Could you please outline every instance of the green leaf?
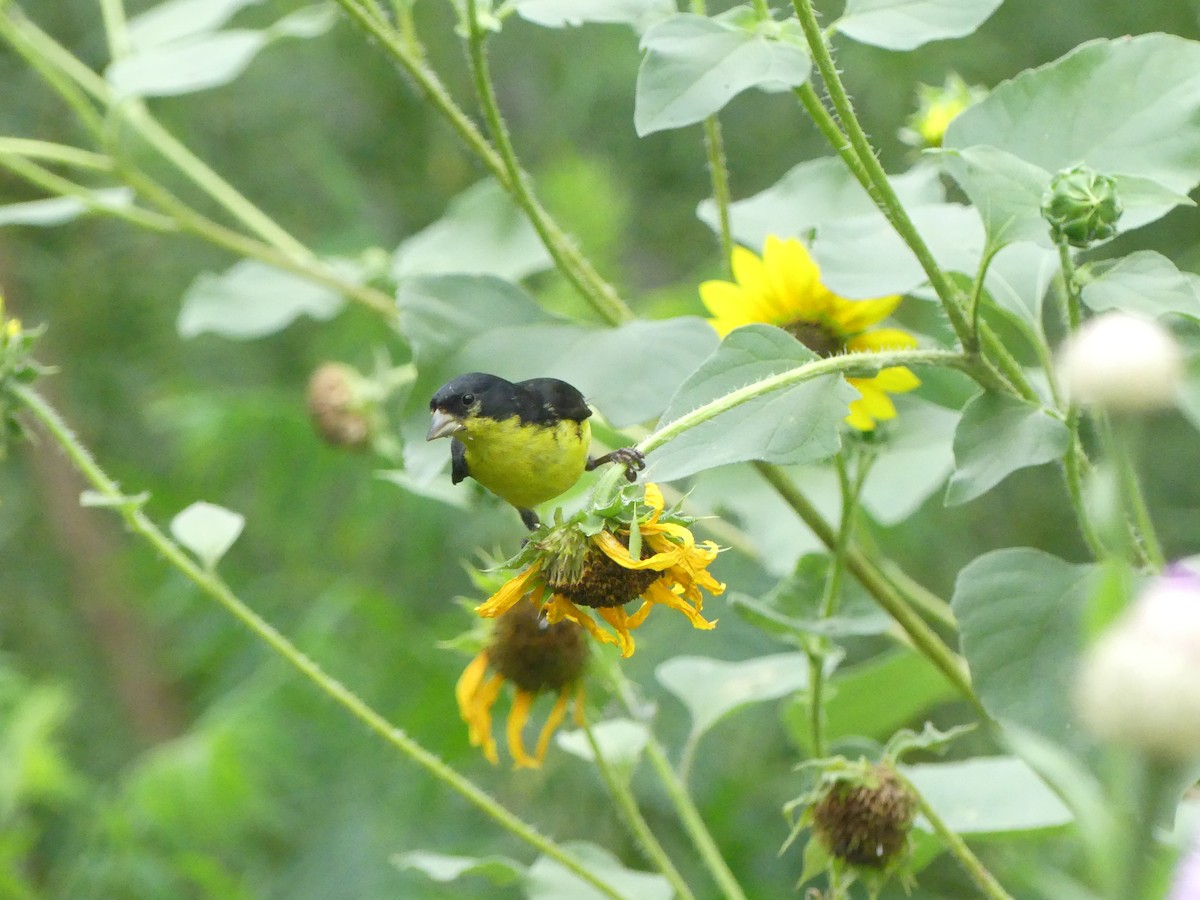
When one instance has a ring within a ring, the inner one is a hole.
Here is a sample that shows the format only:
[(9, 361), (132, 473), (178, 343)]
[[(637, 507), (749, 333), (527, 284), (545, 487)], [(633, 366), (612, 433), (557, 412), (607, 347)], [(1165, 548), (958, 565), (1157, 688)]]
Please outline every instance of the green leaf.
[(1015, 241), (1028, 240), (1047, 247), (1053, 247), (1048, 225), (1041, 213), (1042, 195), (1051, 179), (1051, 173), (1010, 153), (992, 146), (980, 145), (940, 154), (944, 168), (965, 191), (982, 219), (991, 246), (997, 249)]
[(117, 97), (172, 96), (196, 92), (230, 83), (243, 73), (257, 54), (275, 39), (286, 37), (312, 38), (329, 29), (335, 20), (334, 7), (324, 5), (296, 11), (265, 30), (232, 29), (225, 31), (191, 33), (166, 43), (155, 44), (117, 60), (105, 70), (106, 79)]
[(397, 280), (419, 275), (460, 274), (492, 275), (514, 281), (551, 267), (552, 260), (543, 243), (524, 214), (494, 180), (488, 179), (474, 185), (453, 199), (441, 219), (404, 241), (395, 252), (390, 271)]
[(1181, 272), (1171, 260), (1153, 251), (1136, 251), (1130, 255), (1112, 260), (1104, 260), (1084, 268), (1079, 274), (1083, 282), (1082, 299), (1088, 307), (1098, 312), (1116, 309), (1153, 318), (1172, 313), (1200, 319), (1200, 276), (1189, 272)]
[(245, 521), (243, 516), (218, 505), (201, 501), (192, 504), (175, 516), (170, 523), (170, 530), (177, 541), (193, 553), (207, 569), (213, 569), (237, 539), (243, 529)]
[(1000, 5), (1003, 0), (848, 0), (845, 13), (832, 27), (859, 42), (892, 50), (910, 50), (932, 41), (962, 37), (973, 33)]
[(672, 0), (513, 0), (511, 5), (519, 15), (527, 20), (547, 27), (558, 28), (581, 25), (585, 23), (615, 23), (631, 25), (640, 31), (676, 12), (676, 7)]
[(970, 667), (973, 683), (980, 699), (993, 718), (1012, 721), (1067, 747), (1079, 744), (1069, 700), (1076, 661), (1080, 648), (1082, 615), (1095, 566), (1071, 564), (1041, 551), (1025, 548), (1011, 548), (986, 553), (964, 567), (957, 578), (951, 604), (959, 623), (962, 650)]
[[(642, 900), (672, 900), (674, 890), (664, 876), (628, 869), (607, 850), (591, 843), (574, 841), (562, 843), (561, 847), (585, 865), (587, 869), (608, 883), (622, 896)], [(526, 888), (526, 900), (606, 900), (605, 896), (551, 858), (541, 856), (529, 867)]]
[[(831, 680), (831, 693), (826, 708), (826, 736), (831, 741), (859, 736), (884, 740), (897, 729), (913, 721), (930, 708), (954, 696), (954, 690), (943, 675), (923, 655), (906, 648), (854, 666), (841, 669)], [(903, 685), (903, 690), (895, 690), (896, 685)]]
[[(818, 232), (812, 246), (812, 252), (820, 267), (822, 284), (845, 298), (871, 298), (912, 292), (928, 282), (927, 276), (914, 254), (881, 215), (871, 215), (826, 223)], [(974, 274), (982, 255), (985, 237), (979, 218), (972, 207), (951, 203), (935, 203), (909, 208), (910, 218), (939, 264), (946, 271)]]
[(419, 850), (395, 855), (390, 859), (393, 865), (401, 869), (414, 869), (421, 872), (434, 881), (445, 883), (455, 881), (464, 875), (481, 875), (493, 884), (501, 885), (510, 884), (520, 879), (525, 874), (525, 867), (516, 861), (500, 856), (475, 857), (457, 856)]
[(104, 210), (129, 208), (133, 202), (133, 191), (125, 187), (96, 189), (90, 193), (94, 204), (77, 197), (55, 197), (47, 199), (0, 205), (0, 227), (11, 225), (56, 226), (73, 220), (83, 215)]
[(167, 0), (132, 18), (128, 24), (128, 37), (133, 50), (142, 51), (196, 35), (209, 33), (218, 29), (243, 8), (258, 4), (262, 0)]
[[(840, 446), (839, 429), (849, 404), (858, 394), (840, 378), (823, 377), (769, 393), (739, 405), (680, 435), (648, 455), (648, 468), (658, 480), (669, 481), (724, 464), (754, 460), (785, 464), (810, 462), (832, 456)], [(659, 422), (659, 429), (702, 405), (770, 377), (796, 368), (817, 358), (808, 348), (782, 330), (766, 325), (751, 325), (733, 330), (715, 351), (678, 389)]]
[[(886, 438), (876, 452), (873, 465), (860, 499), (862, 507), (880, 524), (895, 525), (904, 521), (918, 509), (925, 500), (941, 488), (953, 467), (952, 441), (959, 421), (959, 413), (909, 395), (895, 397), (898, 413), (897, 418), (887, 423)], [(831, 490), (836, 490), (836, 474), (827, 465), (825, 469)]]
[(1070, 811), (1024, 761), (1014, 757), (1000, 756), (969, 759), (964, 761), (903, 766), (902, 771), (913, 783), (919, 793), (951, 830), (966, 835), (1001, 834), (1057, 828), (1071, 824), (1074, 819)]
[(191, 338), (208, 331), (231, 339), (250, 339), (262, 337), (280, 331), (302, 315), (319, 320), (329, 320), (344, 307), (345, 299), (333, 290), (286, 271), (252, 260), (243, 260), (221, 274), (201, 273), (189, 286), (184, 295), (176, 329), (183, 338)]
[[(1103, 173), (1148, 179), (1178, 194), (1187, 194), (1200, 178), (1200, 44), (1163, 33), (1088, 42), (1053, 63), (1023, 73), (995, 88), (986, 98), (957, 116), (948, 127), (944, 146), (960, 150), (977, 145), (992, 145), (1050, 173), (1081, 162)], [(1126, 230), (1155, 220), (1176, 204), (1170, 201), (1127, 209), (1119, 225)]]
[(1069, 446), (1070, 434), (1066, 424), (1041, 407), (1011, 396), (981, 391), (973, 397), (964, 408), (954, 442), (955, 468), (946, 491), (945, 503), (949, 506), (962, 504), (981, 496), (1017, 469), (1040, 465), (1061, 458)]
[(742, 662), (728, 662), (703, 657), (681, 656), (667, 660), (656, 668), (656, 679), (688, 708), (692, 722), (690, 742), (694, 742), (720, 720), (742, 706), (780, 698), (805, 688), (808, 682), (808, 657), (801, 653), (785, 653), (759, 657)]
[(634, 119), (638, 136), (696, 123), (719, 111), (736, 95), (752, 87), (773, 93), (803, 84), (809, 76), (810, 62), (802, 40), (793, 34), (792, 26), (775, 25), (776, 36), (741, 27), (728, 17), (712, 18), (687, 13), (676, 15), (647, 29), (640, 44), (645, 53), (637, 78)]
[(1000, 309), (1010, 314), (1023, 329), (1035, 337), (1041, 335), (1043, 330), (1042, 308), (1044, 299), (1059, 270), (1060, 262), (1056, 250), (1023, 241), (1008, 245), (998, 252), (991, 262), (985, 280), (986, 293)]
[(412, 344), (420, 376), (412, 391), (413, 407), (423, 415), (430, 395), (449, 378), (473, 370), (488, 371), (513, 381), (545, 376), (561, 378), (575, 385), (614, 426), (621, 427), (661, 415), (665, 402), (718, 343), (712, 328), (699, 318), (679, 317), (661, 321), (637, 321), (616, 327), (587, 326), (552, 317), (518, 286), (492, 276), (426, 276), (404, 280), (397, 293), (403, 332)]
[[(758, 250), (765, 246), (766, 236), (795, 237), (807, 241), (810, 231), (830, 221), (856, 216), (882, 216), (868, 194), (839, 158), (830, 157), (805, 161), (795, 166), (774, 184), (753, 196), (731, 203), (729, 209), (731, 231), (736, 240), (748, 247)], [(906, 172), (888, 179), (904, 206), (922, 205), (944, 201), (944, 193), (936, 167), (918, 164)], [(698, 205), (697, 216), (716, 233), (719, 227), (717, 208), (713, 200), (707, 198)]]
[[(631, 770), (639, 760), (649, 738), (648, 729), (644, 724), (627, 719), (608, 719), (593, 726), (592, 731), (603, 757), (610, 765)], [(586, 735), (582, 730), (562, 732), (556, 741), (562, 749), (588, 762), (594, 762), (594, 756)]]

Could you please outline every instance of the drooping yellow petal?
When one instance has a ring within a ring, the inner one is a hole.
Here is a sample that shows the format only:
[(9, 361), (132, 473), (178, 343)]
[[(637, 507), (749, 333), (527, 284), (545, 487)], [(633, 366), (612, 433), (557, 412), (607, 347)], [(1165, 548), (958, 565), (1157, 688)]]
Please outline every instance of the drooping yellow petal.
[(456, 701), (463, 718), (468, 721), (475, 704), (474, 698), (477, 694), (485, 676), (489, 662), (489, 656), (486, 650), (479, 653), (468, 665), (458, 679), (455, 689)]
[(861, 300), (842, 299), (838, 306), (836, 318), (844, 333), (854, 335), (887, 318), (894, 311), (901, 301), (901, 295), (891, 295), (885, 297)]
[(633, 559), (628, 549), (615, 535), (607, 531), (600, 531), (590, 539), (613, 561), (622, 567), (633, 570), (643, 570), (647, 569), (661, 571), (678, 562), (679, 552), (673, 548), (668, 553), (658, 553), (640, 560)]
[(716, 620), (708, 621), (695, 609), (660, 582), (653, 583), (643, 596), (648, 600), (664, 605), (684, 614), (696, 629), (711, 630), (717, 624)]
[(653, 607), (654, 603), (648, 600), (644, 600), (642, 605), (636, 613), (628, 616), (627, 620), (628, 626), (631, 630), (637, 628), (645, 621)]
[(613, 628), (617, 633), (618, 643), (621, 649), (622, 657), (628, 658), (634, 654), (635, 642), (630, 632), (629, 619), (623, 607), (604, 607), (596, 610)]
[(535, 694), (518, 688), (507, 720), (506, 732), (508, 747), (514, 762), (514, 768), (538, 768), (541, 764), (539, 759), (529, 756), (525, 749), (523, 738), (523, 730), (528, 718)]
[(467, 700), (466, 706), (459, 706), (463, 719), (467, 723), (469, 741), (472, 746), (480, 747), (488, 761), (494, 765), (498, 763), (498, 754), (491, 727), (491, 710), (497, 699), (504, 682), (503, 677), (497, 673), (480, 686)]
[(877, 352), (885, 350), (912, 349), (917, 346), (917, 341), (914, 336), (899, 329), (891, 328), (884, 328), (863, 333), (856, 336), (847, 342), (847, 348), (853, 352)]
[(540, 572), (540, 565), (534, 564), (516, 575), (507, 582), (490, 598), (474, 610), (482, 617), (495, 617), (501, 615), (510, 609), (527, 593), (528, 585), (537, 578)]
[(567, 598), (555, 593), (544, 607), (547, 623), (553, 624), (565, 620), (572, 621), (584, 628), (590, 636), (602, 643), (618, 645), (619, 641), (606, 631), (598, 626), (592, 617), (581, 610)]
[(572, 693), (582, 695), (582, 687), (573, 691), (570, 685), (561, 690), (555, 704), (541, 730), (535, 749), (535, 756), (539, 766), (544, 760), (551, 737), (563, 721)]
[(643, 501), (654, 511), (649, 521), (652, 523), (656, 521), (665, 508), (665, 499), (660, 487), (654, 483), (647, 483), (645, 487)]

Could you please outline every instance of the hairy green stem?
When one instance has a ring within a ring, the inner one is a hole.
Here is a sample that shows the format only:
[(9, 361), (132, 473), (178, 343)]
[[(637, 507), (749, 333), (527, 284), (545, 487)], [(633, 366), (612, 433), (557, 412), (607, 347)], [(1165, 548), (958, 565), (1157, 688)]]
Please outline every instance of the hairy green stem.
[(640, 451), (648, 453), (676, 438), (687, 431), (760, 396), (827, 375), (852, 374), (860, 378), (876, 374), (882, 369), (894, 366), (940, 365), (971, 370), (972, 362), (959, 352), (936, 349), (932, 350), (888, 350), (876, 352), (846, 354), (817, 359), (762, 379), (723, 395), (690, 411), (645, 437), (637, 446)]
[(623, 900), (621, 892), (498, 802), (364, 702), (348, 688), (322, 670), (319, 665), (237, 597), (215, 574), (202, 568), (142, 512), (140, 499), (127, 496), (97, 463), (52, 406), (28, 386), (9, 384), (10, 395), (43, 426), (106, 505), (113, 507), (133, 532), (146, 541), (162, 558), (244, 625), (251, 633), (344, 710), (446, 786), (459, 794), (512, 834), (559, 863), (612, 900)]
[(793, 4), (814, 63), (824, 83), (831, 103), (841, 123), (841, 131), (858, 159), (869, 183), (869, 192), (879, 208), (916, 257), (941, 301), (943, 308), (963, 347), (970, 351), (976, 342), (964, 313), (962, 297), (937, 263), (894, 191), (857, 117), (821, 30), (810, 0), (793, 0)]
[[(831, 560), (818, 612), (818, 619), (825, 622), (835, 614), (842, 595), (842, 584), (862, 487), (869, 467), (869, 461), (859, 454), (842, 452), (835, 459), (841, 502), (840, 519), (831, 553)], [(826, 637), (813, 637), (821, 646), (821, 652), (808, 651), (810, 724), (813, 757), (822, 758), (827, 754), (824, 736), (824, 701)], [(847, 468), (847, 455), (852, 455), (859, 464), (853, 478)]]
[(729, 178), (720, 123), (716, 116), (710, 116), (704, 122), (705, 146), (714, 202), (717, 213), (718, 233), (724, 269), (727, 276), (733, 277), (732, 259), (734, 244), (732, 236), (730, 213), (731, 196)]
[(983, 895), (990, 900), (1014, 900), (958, 834), (943, 820), (903, 773), (897, 772), (898, 776), (912, 794), (917, 798), (919, 810), (939, 837), (944, 841), (948, 850)]
[[(931, 662), (975, 709), (982, 719), (989, 721), (990, 717), (974, 692), (964, 661), (950, 649), (886, 578), (873, 561), (852, 545), (845, 553), (846, 568), (898, 624), (918, 651), (925, 655)], [(837, 534), (779, 466), (758, 462), (755, 467), (822, 542), (831, 549), (837, 545)]]
[(584, 718), (582, 728), (592, 752), (597, 769), (623, 821), (640, 848), (670, 883), (677, 897), (686, 900), (695, 900), (695, 896), (642, 815), (628, 783), (606, 760), (589, 722)]

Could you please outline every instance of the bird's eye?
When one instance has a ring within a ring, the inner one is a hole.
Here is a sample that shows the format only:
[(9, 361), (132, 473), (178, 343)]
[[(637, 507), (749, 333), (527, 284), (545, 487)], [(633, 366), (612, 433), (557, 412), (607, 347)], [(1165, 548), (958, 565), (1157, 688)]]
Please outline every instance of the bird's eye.
[(462, 394), (460, 400), (464, 408), (470, 406), (475, 402), (475, 398), (473, 393), (469, 392)]

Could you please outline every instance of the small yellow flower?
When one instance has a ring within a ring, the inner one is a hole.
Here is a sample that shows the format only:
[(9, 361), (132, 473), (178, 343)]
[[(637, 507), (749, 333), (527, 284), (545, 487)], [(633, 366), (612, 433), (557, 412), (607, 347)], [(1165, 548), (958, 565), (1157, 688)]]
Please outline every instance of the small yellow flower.
[[(476, 610), (483, 617), (501, 616), (527, 595), (550, 623), (574, 622), (602, 643), (616, 644), (626, 658), (635, 652), (631, 632), (645, 621), (654, 605), (663, 605), (684, 614), (696, 628), (708, 630), (717, 624), (702, 617), (702, 589), (716, 596), (726, 588), (706, 570), (718, 555), (718, 547), (711, 541), (697, 542), (686, 524), (664, 514), (664, 497), (657, 485), (647, 484), (643, 501), (650, 511), (636, 518), (641, 553), (635, 558), (629, 547), (635, 541), (633, 520), (605, 520), (603, 527), (589, 536), (577, 521), (556, 525), (533, 537), (522, 554), (527, 559), (525, 567)], [(590, 608), (615, 631), (615, 636), (601, 627), (583, 607)], [(635, 613), (629, 614), (624, 606), (640, 597), (643, 603)]]
[(921, 84), (917, 88), (918, 109), (908, 118), (906, 127), (899, 134), (905, 142), (918, 147), (940, 147), (949, 124), (963, 111), (987, 95), (983, 88), (967, 84), (957, 73), (949, 73), (941, 87)]
[[(467, 724), (470, 744), (481, 748), (486, 758), (495, 765), (499, 758), (492, 730), (491, 713), (506, 681), (514, 686), (514, 697), (506, 725), (507, 746), (516, 768), (538, 768), (543, 762), (551, 737), (564, 719), (568, 705), (574, 697), (576, 719), (582, 715), (583, 690), (581, 678), (586, 660), (586, 647), (579, 626), (566, 622), (554, 624), (547, 621), (532, 603), (524, 602), (515, 605), (496, 620), (491, 641), (464, 670), (456, 686), (456, 697), (461, 716)], [(526, 749), (522, 735), (533, 704), (539, 693), (557, 693), (557, 700), (541, 730), (532, 757)]]
[[(893, 313), (902, 298), (896, 295), (864, 300), (850, 300), (834, 293), (821, 284), (819, 268), (799, 239), (783, 239), (768, 235), (762, 258), (740, 246), (734, 248), (732, 261), (735, 283), (715, 280), (702, 283), (699, 289), (702, 300), (714, 318), (709, 321), (721, 337), (740, 326), (755, 323), (773, 324), (787, 331), (820, 356), (914, 348), (917, 343), (915, 337), (897, 328), (871, 328)], [(889, 394), (909, 392), (920, 385), (919, 379), (905, 366), (886, 367), (873, 377), (846, 379), (862, 396), (851, 403), (845, 422), (859, 431), (873, 431), (877, 421), (893, 419), (897, 413)]]

